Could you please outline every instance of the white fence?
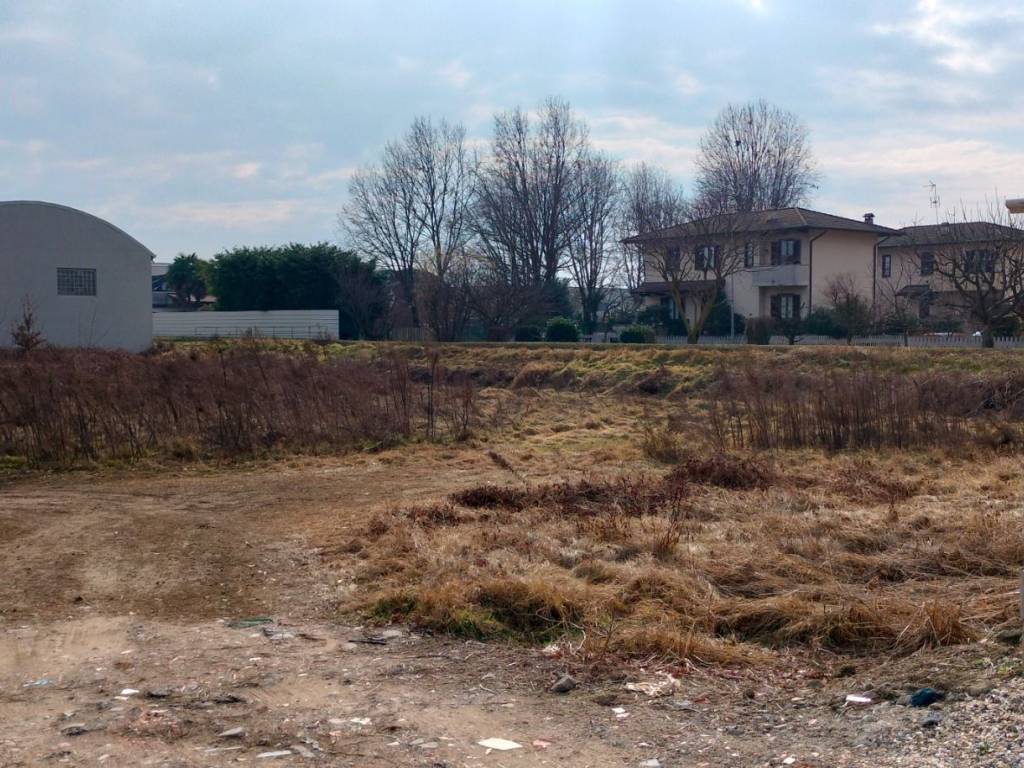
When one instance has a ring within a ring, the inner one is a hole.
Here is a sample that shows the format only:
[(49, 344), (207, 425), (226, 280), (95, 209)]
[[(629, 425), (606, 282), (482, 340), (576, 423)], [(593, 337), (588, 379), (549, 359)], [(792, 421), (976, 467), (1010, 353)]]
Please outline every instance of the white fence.
[[(856, 346), (880, 346), (920, 348), (982, 348), (982, 337), (965, 334), (933, 334), (904, 337), (900, 335), (879, 335), (853, 338), (852, 344)], [(747, 344), (746, 338), (740, 334), (734, 337), (705, 335), (700, 338), (699, 345), (718, 345)], [(796, 345), (845, 345), (847, 340), (817, 335), (806, 335), (798, 338)], [(1024, 348), (1024, 337), (995, 337), (996, 348)], [(672, 345), (687, 345), (687, 338), (680, 336), (658, 336), (658, 343)], [(785, 337), (778, 335), (772, 335), (770, 343), (774, 345), (785, 345), (789, 343)]]
[(251, 335), (268, 338), (299, 339), (338, 338), (339, 310), (282, 310), (265, 312), (255, 311), (223, 312), (215, 311), (180, 312), (153, 312), (153, 336), (160, 338), (212, 338)]

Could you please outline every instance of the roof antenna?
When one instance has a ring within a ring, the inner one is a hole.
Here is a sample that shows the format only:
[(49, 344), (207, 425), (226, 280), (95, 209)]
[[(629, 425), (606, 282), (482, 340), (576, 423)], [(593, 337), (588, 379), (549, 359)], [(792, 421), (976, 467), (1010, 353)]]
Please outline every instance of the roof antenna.
[(930, 206), (934, 209), (935, 215), (935, 220), (936, 224), (939, 224), (939, 216), (940, 198), (937, 189), (937, 185), (932, 181), (931, 181), (924, 187), (930, 189), (929, 202)]

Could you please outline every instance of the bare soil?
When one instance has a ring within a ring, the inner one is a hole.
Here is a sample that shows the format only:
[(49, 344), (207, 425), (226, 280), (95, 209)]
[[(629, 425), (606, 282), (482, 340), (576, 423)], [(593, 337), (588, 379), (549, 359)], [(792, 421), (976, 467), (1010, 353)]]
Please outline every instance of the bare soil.
[[(1013, 680), (1021, 666), (1016, 650), (991, 641), (891, 658), (849, 658), (844, 669), (809, 652), (780, 652), (770, 667), (661, 667), (636, 663), (615, 669), (583, 667), (570, 656), (512, 644), (475, 642), (422, 634), (405, 627), (366, 627), (338, 608), (350, 599), (349, 556), (329, 544), (343, 541), (375, 512), (439, 499), (456, 489), (509, 478), (480, 444), (446, 449), (415, 445), (376, 456), (286, 460), (253, 466), (31, 476), (0, 488), (0, 765), (209, 766), (232, 764), (374, 766), (629, 766), (656, 759), (664, 766), (884, 766), (905, 764), (910, 737), (919, 753), (922, 711), (892, 703), (900, 694), (927, 684), (948, 692), (947, 709)], [(611, 473), (643, 464), (641, 456), (610, 423), (599, 428), (558, 431), (525, 426), (515, 447), (499, 446), (531, 480), (578, 476), (580, 469)], [(576, 676), (580, 687), (562, 696), (546, 689), (564, 671)], [(477, 742), (491, 737), (512, 740), (522, 748), (491, 752)], [(875, 703), (869, 707), (847, 706), (846, 693), (866, 693)], [(958, 738), (940, 726), (928, 740)], [(579, 420), (603, 412), (589, 402)], [(661, 690), (635, 690), (637, 683), (661, 685)], [(618, 419), (636, 418), (628, 409), (620, 409)]]

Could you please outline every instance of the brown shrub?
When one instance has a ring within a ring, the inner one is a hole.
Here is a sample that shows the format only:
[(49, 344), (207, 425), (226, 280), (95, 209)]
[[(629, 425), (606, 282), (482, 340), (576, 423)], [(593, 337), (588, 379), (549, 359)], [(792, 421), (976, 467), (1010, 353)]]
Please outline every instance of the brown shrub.
[(766, 489), (775, 482), (775, 474), (764, 460), (756, 457), (741, 457), (719, 451), (706, 456), (691, 452), (683, 455), (671, 475), (678, 482), (689, 482), (735, 490)]
[(99, 350), (36, 350), (30, 355), (0, 354), (0, 445), (36, 464), (70, 465), (77, 462), (113, 459), (136, 460), (150, 454), (169, 455), (186, 461), (205, 455), (233, 457), (263, 453), (268, 450), (329, 451), (387, 447), (418, 434), (431, 439), (462, 438), (476, 416), (474, 391), (463, 382), (450, 388), (443, 385), (441, 368), (434, 370), (438, 380), (430, 398), (421, 397), (421, 388), (412, 381), (406, 359), (390, 353), (368, 362), (279, 353), (254, 341), (184, 353), (173, 352), (146, 356)]

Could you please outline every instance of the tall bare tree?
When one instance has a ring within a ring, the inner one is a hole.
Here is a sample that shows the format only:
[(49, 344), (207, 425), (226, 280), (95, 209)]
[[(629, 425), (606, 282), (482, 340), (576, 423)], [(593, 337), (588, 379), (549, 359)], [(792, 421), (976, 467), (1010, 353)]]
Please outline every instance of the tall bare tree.
[(588, 137), (585, 125), (577, 119), (568, 103), (552, 98), (543, 103), (535, 119), (520, 109), (496, 115), (494, 125), (494, 134), (489, 155), (477, 174), (477, 201), (475, 227), (485, 252), (495, 264), (495, 273), (504, 273), (510, 285), (552, 283), (562, 267), (577, 224), (578, 209), (572, 198), (578, 187), (573, 180), (587, 149)]
[(700, 141), (697, 161), (698, 175), (696, 184), (698, 195), (720, 207), (739, 212), (789, 207), (804, 204), (815, 188), (818, 176), (806, 126), (793, 114), (763, 100), (758, 100), (741, 106), (729, 105), (720, 112)]
[(616, 162), (604, 154), (590, 153), (581, 160), (574, 179), (577, 187), (570, 196), (575, 208), (571, 217), (577, 224), (568, 243), (567, 269), (579, 292), (584, 330), (589, 333), (595, 329), (599, 310), (614, 280), (619, 277), (620, 261), (616, 259), (615, 224), (620, 188), (618, 169)]
[[(685, 216), (685, 200), (681, 187), (663, 170), (642, 162), (627, 171), (623, 176), (621, 202), (618, 218), (619, 236), (621, 240), (638, 235), (644, 235), (682, 223)], [(642, 246), (625, 244), (621, 252), (623, 276), (626, 286), (635, 292), (645, 280), (645, 273)]]
[(417, 193), (404, 143), (391, 142), (386, 145), (380, 165), (359, 170), (353, 176), (349, 185), (350, 200), (339, 216), (339, 223), (355, 249), (374, 259), (390, 272), (398, 286), (401, 300), (409, 307), (414, 326), (420, 325), (416, 304), (415, 285), (415, 274), (424, 234), (423, 220), (418, 211)]
[(418, 260), (420, 268), (432, 277), (421, 281), (418, 293), (421, 314), (438, 340), (450, 340), (458, 337), (465, 324), (467, 308), (466, 285), (466, 247), (470, 234), (468, 219), (471, 207), (473, 163), (465, 144), (465, 132), (462, 126), (454, 126), (442, 121), (436, 125), (426, 118), (417, 118), (405, 140), (405, 154), (414, 190), (415, 213), (422, 227), (425, 243)]
[(950, 310), (964, 314), (980, 327), (983, 347), (993, 347), (996, 327), (1010, 318), (1019, 317), (1024, 313), (1024, 230), (1004, 211), (994, 204), (982, 209), (972, 221), (964, 209), (951, 216), (949, 221), (938, 227), (909, 227), (904, 231), (911, 243), (919, 274), (930, 275), (931, 289)]
[[(449, 339), (460, 330), (465, 312), (465, 252), (470, 233), (468, 218), (471, 207), (473, 163), (465, 144), (464, 128), (442, 121), (436, 124), (427, 118), (417, 118), (403, 139), (387, 144), (380, 166), (357, 172), (350, 185), (350, 203), (341, 215), (341, 222), (356, 247), (379, 261), (394, 274), (417, 327), (424, 324), (440, 339)], [(430, 276), (420, 280), (417, 274)]]

